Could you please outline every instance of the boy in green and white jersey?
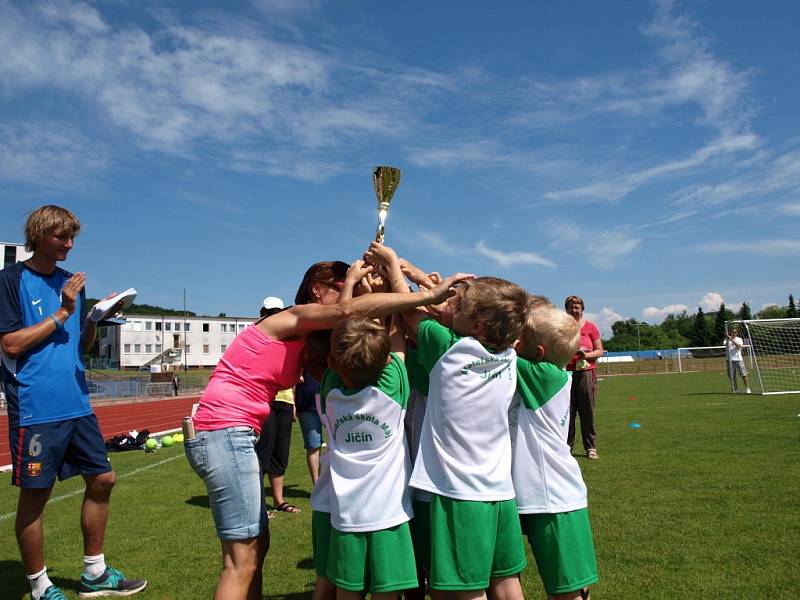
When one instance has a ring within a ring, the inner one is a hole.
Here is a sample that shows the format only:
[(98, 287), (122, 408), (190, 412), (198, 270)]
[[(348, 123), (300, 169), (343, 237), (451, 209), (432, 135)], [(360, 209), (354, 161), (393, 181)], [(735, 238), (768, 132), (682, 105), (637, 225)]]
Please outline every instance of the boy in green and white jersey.
[(452, 299), (453, 329), (447, 328), (417, 311), (405, 313), (406, 326), (416, 333), (418, 359), (430, 376), (429, 392), (418, 453), (410, 482), (411, 486), (431, 493), (430, 512), (431, 545), (430, 586), (435, 598), (438, 591), (449, 592), (454, 598), (486, 598), (483, 590), (490, 588), (493, 597), (504, 600), (523, 598), (517, 574), (527, 566), (511, 478), (511, 449), (508, 425), (508, 411), (516, 385), (516, 354), (512, 346), (520, 334), (527, 307), (527, 293), (514, 284), (498, 278), (482, 277), (463, 284)]
[(331, 531), (328, 552), (327, 577), (338, 587), (337, 600), (360, 600), (362, 590), (368, 589), (375, 600), (387, 600), (398, 597), (397, 591), (417, 587), (417, 579), (412, 542), (408, 522), (413, 515), (408, 484), (410, 461), (403, 425), (409, 393), (408, 375), (403, 361), (405, 343), (402, 333), (393, 325), (391, 337), (380, 323), (368, 319), (351, 319), (340, 322), (332, 333), (330, 365), (321, 382), (321, 406), (329, 436), (330, 512)]
[(512, 475), (523, 531), (528, 538), (546, 591), (554, 600), (573, 600), (589, 598), (588, 586), (599, 581), (587, 506), (587, 492), (580, 469), (567, 444), (570, 404), (570, 375), (564, 368), (580, 343), (578, 324), (571, 316), (551, 305), (532, 308), (529, 312), (517, 350), (517, 391), (509, 414), (513, 451)]

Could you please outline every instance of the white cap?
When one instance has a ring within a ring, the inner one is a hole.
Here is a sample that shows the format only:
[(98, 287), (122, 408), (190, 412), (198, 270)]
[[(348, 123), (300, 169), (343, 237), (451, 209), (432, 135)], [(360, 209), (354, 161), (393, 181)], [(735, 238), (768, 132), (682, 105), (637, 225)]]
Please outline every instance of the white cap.
[(265, 298), (263, 302), (263, 307), (268, 310), (271, 309), (283, 309), (284, 305), (283, 301), (277, 297), (270, 296)]

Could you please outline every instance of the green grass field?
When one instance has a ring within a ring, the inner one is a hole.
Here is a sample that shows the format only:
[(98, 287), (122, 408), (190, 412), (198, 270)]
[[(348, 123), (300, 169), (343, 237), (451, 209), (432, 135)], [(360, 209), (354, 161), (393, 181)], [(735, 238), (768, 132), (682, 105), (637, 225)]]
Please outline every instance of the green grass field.
[[(594, 599), (639, 598), (749, 598), (792, 597), (800, 585), (800, 395), (750, 396), (727, 394), (727, 378), (718, 372), (604, 378), (599, 384), (597, 415), (599, 462), (579, 458), (589, 490), (590, 511), (602, 581), (591, 594)], [(134, 452), (111, 455), (120, 478), (114, 493), (106, 547), (107, 560), (130, 575), (150, 579), (149, 589), (138, 597), (156, 599), (210, 598), (218, 572), (219, 553), (204, 487), (187, 465), (179, 446), (149, 454)], [(264, 598), (308, 598), (314, 578), (310, 547), (309, 483), (299, 430), (295, 428), (286, 492), (287, 499), (302, 508), (301, 514), (281, 514), (271, 521), (272, 546), (267, 559)], [(47, 564), (52, 578), (72, 598), (76, 598), (82, 551), (78, 517), (82, 484), (74, 479), (57, 485), (45, 515)], [(13, 519), (17, 495), (6, 473), (0, 479), (0, 597), (14, 600), (25, 597), (28, 590), (14, 540)], [(535, 569), (529, 565), (522, 578), (527, 598), (545, 598)], [(633, 420), (641, 424), (640, 430), (628, 427)]]

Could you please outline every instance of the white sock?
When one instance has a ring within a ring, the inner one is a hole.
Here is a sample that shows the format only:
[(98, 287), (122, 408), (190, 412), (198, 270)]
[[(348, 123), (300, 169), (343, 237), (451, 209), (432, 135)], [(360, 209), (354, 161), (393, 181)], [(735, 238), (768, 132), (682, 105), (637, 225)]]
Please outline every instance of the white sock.
[(35, 600), (42, 596), (48, 588), (53, 585), (47, 574), (46, 566), (38, 573), (26, 576), (30, 584), (32, 597)]
[(92, 580), (101, 576), (106, 571), (106, 564), (104, 558), (104, 554), (100, 554), (95, 556), (88, 556), (84, 555), (84, 566), (83, 575)]

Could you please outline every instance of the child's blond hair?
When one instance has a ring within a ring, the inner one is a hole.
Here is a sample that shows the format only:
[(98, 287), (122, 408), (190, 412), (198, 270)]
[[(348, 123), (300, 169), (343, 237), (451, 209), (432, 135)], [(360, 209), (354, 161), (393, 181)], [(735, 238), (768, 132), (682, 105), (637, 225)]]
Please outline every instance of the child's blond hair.
[(80, 223), (73, 213), (62, 207), (54, 205), (45, 205), (34, 210), (27, 219), (25, 227), (25, 249), (31, 252), (35, 252), (37, 244), (43, 240), (47, 235), (63, 235), (74, 237), (79, 233), (81, 228)]
[(513, 345), (520, 336), (528, 304), (528, 295), (526, 291), (512, 282), (494, 277), (480, 277), (466, 283), (460, 302), (459, 311), (463, 312), (473, 320), (484, 322), (483, 332), (475, 338), (484, 345), (497, 351), (501, 351)]
[(350, 387), (362, 388), (375, 383), (379, 377), (388, 360), (390, 349), (390, 344), (388, 334), (384, 326), (371, 319), (361, 318), (340, 321), (334, 329), (331, 336), (331, 363)]
[(544, 355), (539, 359), (556, 365), (561, 368), (568, 364), (579, 347), (580, 339), (580, 330), (577, 321), (569, 314), (551, 305), (543, 305), (529, 311), (522, 333), (519, 355), (529, 360), (537, 360), (537, 347), (541, 345), (544, 349)]

